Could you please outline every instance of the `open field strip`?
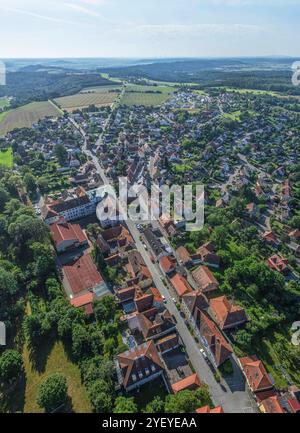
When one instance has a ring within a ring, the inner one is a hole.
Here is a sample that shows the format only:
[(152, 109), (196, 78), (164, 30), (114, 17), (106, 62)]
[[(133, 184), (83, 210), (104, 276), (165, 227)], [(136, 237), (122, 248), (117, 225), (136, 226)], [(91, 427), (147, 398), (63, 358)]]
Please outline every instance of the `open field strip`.
[(94, 105), (98, 107), (106, 106), (110, 106), (116, 99), (119, 93), (115, 92), (108, 92), (110, 91), (105, 92), (80, 93), (74, 95), (58, 98), (53, 101), (62, 109), (69, 111), (73, 111), (77, 109), (86, 108), (90, 106), (90, 105)]
[(54, 105), (47, 101), (41, 102), (34, 102), (10, 111), (0, 114), (0, 136), (5, 134), (17, 128), (30, 127), (39, 120), (48, 116), (52, 117), (56, 117), (60, 115), (60, 113)]

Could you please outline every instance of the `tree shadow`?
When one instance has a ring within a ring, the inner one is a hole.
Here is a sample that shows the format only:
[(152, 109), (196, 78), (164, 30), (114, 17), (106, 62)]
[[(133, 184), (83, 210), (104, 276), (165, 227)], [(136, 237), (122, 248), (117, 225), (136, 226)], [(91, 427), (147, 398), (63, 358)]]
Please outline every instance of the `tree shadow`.
[(55, 343), (55, 340), (54, 340), (50, 338), (49, 340), (45, 340), (37, 347), (28, 346), (29, 354), (29, 358), (32, 368), (40, 374), (44, 373), (46, 368), (47, 361)]
[(24, 412), (25, 401), (26, 379), (25, 373), (23, 374), (15, 384), (6, 387), (0, 391), (1, 395), (3, 391), (3, 394), (4, 405), (0, 404), (2, 410), (6, 411), (4, 412), (15, 413)]

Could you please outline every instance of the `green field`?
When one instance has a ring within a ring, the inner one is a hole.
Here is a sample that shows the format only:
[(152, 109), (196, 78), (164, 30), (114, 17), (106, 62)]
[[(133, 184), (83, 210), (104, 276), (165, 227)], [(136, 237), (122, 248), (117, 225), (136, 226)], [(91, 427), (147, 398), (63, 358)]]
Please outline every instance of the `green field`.
[(47, 101), (42, 102), (34, 102), (10, 111), (0, 114), (0, 136), (4, 135), (13, 130), (17, 128), (30, 127), (39, 120), (48, 116), (53, 117), (57, 117), (61, 115), (61, 114), (55, 106)]
[(70, 398), (70, 407), (66, 411), (72, 411), (76, 413), (91, 413), (92, 411), (85, 387), (82, 385), (79, 368), (69, 359), (61, 342), (56, 342), (54, 345), (45, 343), (46, 344), (39, 349), (38, 358), (33, 366), (32, 357), (26, 346), (23, 351), (23, 356), (25, 368), (25, 384), (22, 390), (20, 389), (14, 403), (16, 404), (18, 410), (28, 413), (39, 413), (44, 411), (37, 405), (36, 401), (39, 384), (49, 375), (55, 373), (60, 373), (66, 376), (68, 385), (68, 394)]
[(225, 113), (223, 116), (224, 118), (229, 119), (235, 121), (240, 121), (241, 111), (237, 111), (235, 112), (229, 113)]
[(5, 107), (10, 105), (8, 104), (10, 104), (8, 99), (4, 97), (2, 98), (0, 98), (0, 109), (1, 109)]
[[(171, 87), (167, 86), (156, 86), (134, 85), (126, 85), (126, 91), (122, 99), (121, 103), (128, 106), (138, 105), (151, 106), (158, 106), (162, 104), (167, 101), (175, 89)], [(158, 91), (160, 93), (154, 93)]]
[(2, 165), (8, 168), (12, 168), (13, 166), (13, 152), (11, 148), (8, 149), (2, 152), (0, 149), (0, 165)]
[(109, 92), (109, 89), (101, 91), (89, 91), (91, 92), (86, 91), (73, 95), (65, 97), (58, 98), (53, 101), (64, 110), (71, 112), (77, 109), (88, 108), (91, 104), (98, 107), (107, 106), (111, 106), (118, 96), (118, 92)]
[(80, 93), (80, 94), (91, 93), (107, 93), (113, 91), (120, 91), (122, 90), (122, 86), (118, 85), (112, 85), (108, 86), (101, 86), (84, 88)]

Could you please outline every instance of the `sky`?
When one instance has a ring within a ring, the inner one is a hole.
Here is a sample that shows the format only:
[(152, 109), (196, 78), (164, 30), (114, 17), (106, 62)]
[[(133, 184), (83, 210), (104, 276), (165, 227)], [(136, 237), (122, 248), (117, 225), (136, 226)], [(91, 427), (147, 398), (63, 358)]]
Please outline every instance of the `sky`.
[(0, 59), (11, 58), (106, 57), (130, 57), (134, 58), (161, 57), (221, 57), (287, 55), (296, 57), (300, 56), (299, 48), (300, 32), (300, 0), (0, 0)]

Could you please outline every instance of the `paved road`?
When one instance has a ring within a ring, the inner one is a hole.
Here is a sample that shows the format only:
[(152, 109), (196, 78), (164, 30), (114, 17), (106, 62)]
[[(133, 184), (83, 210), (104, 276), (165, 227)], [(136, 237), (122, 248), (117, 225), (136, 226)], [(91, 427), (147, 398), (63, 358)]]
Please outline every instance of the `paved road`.
[[(132, 220), (127, 220), (127, 226), (135, 242), (137, 247), (152, 275), (153, 280), (161, 295), (165, 297), (166, 301), (166, 305), (170, 312), (176, 319), (178, 332), (185, 346), (189, 358), (196, 372), (203, 382), (208, 385), (210, 394), (215, 405), (222, 405), (226, 413), (236, 413), (255, 412), (256, 408), (253, 399), (247, 392), (244, 379), (238, 367), (234, 365), (234, 375), (232, 379), (232, 383), (224, 383), (222, 388), (216, 380), (210, 368), (201, 354), (197, 344), (192, 336), (172, 299), (172, 296), (162, 280), (160, 269), (152, 263), (149, 252), (145, 248), (140, 239), (141, 235), (136, 225)], [(92, 152), (87, 149), (87, 144), (86, 137), (83, 130), (76, 123), (73, 119), (70, 119), (75, 127), (82, 132), (85, 139), (84, 153), (92, 159), (102, 180), (105, 185), (110, 185), (110, 181), (106, 175), (97, 158)]]

